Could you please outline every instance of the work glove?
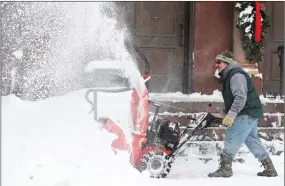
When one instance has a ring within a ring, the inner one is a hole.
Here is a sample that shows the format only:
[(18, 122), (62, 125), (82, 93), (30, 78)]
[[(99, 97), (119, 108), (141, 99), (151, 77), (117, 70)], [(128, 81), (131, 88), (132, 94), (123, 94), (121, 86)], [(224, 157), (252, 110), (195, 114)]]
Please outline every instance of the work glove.
[(223, 110), (217, 115), (214, 116), (219, 119), (224, 119), (224, 118), (226, 115), (225, 111)]
[(232, 127), (237, 114), (231, 111), (229, 111), (227, 115), (223, 118), (222, 123), (223, 126), (230, 128)]
[(212, 121), (211, 126), (214, 127), (219, 127), (221, 125), (224, 118), (226, 114), (224, 111), (225, 110), (222, 111), (218, 114), (213, 116), (216, 118)]

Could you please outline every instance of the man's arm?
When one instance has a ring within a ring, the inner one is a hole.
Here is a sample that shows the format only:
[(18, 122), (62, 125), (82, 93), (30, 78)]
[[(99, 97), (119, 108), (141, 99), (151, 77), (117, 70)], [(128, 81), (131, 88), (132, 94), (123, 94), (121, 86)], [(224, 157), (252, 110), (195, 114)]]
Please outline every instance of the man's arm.
[(233, 95), (234, 96), (234, 100), (230, 109), (228, 113), (229, 116), (234, 119), (239, 112), (244, 108), (247, 98), (247, 92), (248, 90), (246, 77), (242, 74), (241, 73), (237, 73), (231, 77), (230, 83), (230, 87)]

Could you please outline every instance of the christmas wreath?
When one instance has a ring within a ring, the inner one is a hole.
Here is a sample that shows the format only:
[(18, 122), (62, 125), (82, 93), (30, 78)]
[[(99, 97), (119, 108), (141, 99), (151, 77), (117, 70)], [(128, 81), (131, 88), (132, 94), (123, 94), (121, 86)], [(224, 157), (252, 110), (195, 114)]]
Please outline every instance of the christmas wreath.
[(245, 56), (247, 60), (253, 63), (257, 63), (262, 61), (264, 45), (265, 41), (264, 42), (266, 32), (268, 27), (270, 27), (269, 18), (264, 9), (260, 7), (260, 2), (256, 1), (239, 1), (235, 3), (235, 9), (239, 12), (238, 17), (236, 24), (237, 28), (239, 28), (242, 42), (242, 46), (245, 52)]

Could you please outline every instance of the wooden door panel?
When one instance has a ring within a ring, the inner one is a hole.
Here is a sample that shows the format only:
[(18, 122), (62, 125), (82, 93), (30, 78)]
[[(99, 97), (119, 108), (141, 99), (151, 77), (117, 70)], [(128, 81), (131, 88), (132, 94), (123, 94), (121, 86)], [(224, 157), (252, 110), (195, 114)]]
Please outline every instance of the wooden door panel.
[(145, 35), (160, 36), (164, 35), (173, 36), (175, 35), (176, 13), (176, 3), (170, 2), (139, 2), (141, 3), (136, 3), (135, 8), (135, 34), (138, 35)]
[(145, 46), (152, 47), (171, 48), (176, 48), (177, 46), (176, 42), (179, 42), (177, 37), (171, 37), (167, 38), (163, 37), (145, 36), (137, 35), (136, 34), (135, 41), (138, 46)]
[(271, 20), (272, 22), (272, 31), (273, 31), (272, 35), (272, 40), (284, 40), (284, 2), (274, 2), (273, 9), (273, 19)]
[[(133, 20), (128, 24), (132, 33), (136, 44), (148, 59), (150, 63), (150, 74), (152, 77), (148, 84), (149, 92), (157, 93), (176, 92), (178, 91), (183, 92), (183, 77), (184, 55), (184, 47), (183, 43), (184, 33), (183, 31), (185, 2), (141, 2), (133, 2), (132, 13), (129, 9), (129, 14), (133, 15)], [(143, 73), (143, 61), (137, 57), (138, 65), (140, 69)]]
[(271, 80), (279, 81), (280, 79), (280, 73), (279, 58), (278, 54), (276, 52), (272, 52), (271, 54), (271, 58), (270, 71)]
[(168, 92), (177, 92), (175, 91), (180, 90), (182, 85), (181, 82), (176, 79), (165, 78), (164, 76), (157, 76), (154, 78), (150, 79), (149, 83), (148, 84), (148, 88), (150, 91), (151, 89), (153, 93)]
[(157, 48), (153, 48), (149, 47), (151, 48), (141, 48), (141, 49), (146, 56), (148, 56), (151, 66), (150, 73), (155, 72), (155, 75), (162, 76), (166, 76), (172, 73), (173, 70), (171, 62), (173, 62), (176, 57), (176, 53), (175, 49), (167, 48), (161, 48), (155, 47)]
[[(264, 69), (263, 78), (264, 82), (263, 86), (264, 90), (264, 94), (272, 94), (279, 95), (280, 89), (280, 83), (281, 77), (280, 72), (280, 59), (278, 53), (278, 47), (284, 44), (284, 2), (276, 2), (272, 1), (270, 2), (266, 2), (267, 11), (270, 16), (271, 25), (266, 36), (266, 40), (264, 58)], [(285, 85), (281, 85), (281, 90), (282, 88), (281, 94), (284, 95), (283, 87)], [(284, 66), (284, 58), (281, 62)]]

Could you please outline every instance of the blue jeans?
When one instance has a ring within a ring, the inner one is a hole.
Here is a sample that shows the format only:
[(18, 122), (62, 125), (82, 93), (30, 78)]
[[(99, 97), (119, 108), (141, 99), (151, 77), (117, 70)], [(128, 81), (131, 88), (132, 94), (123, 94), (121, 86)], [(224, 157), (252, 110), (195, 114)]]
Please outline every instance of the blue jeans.
[(242, 145), (243, 143), (247, 146), (250, 151), (258, 160), (258, 161), (262, 161), (266, 159), (269, 155), (265, 148), (262, 144), (258, 135), (258, 130), (257, 126), (258, 122), (258, 119), (247, 115), (239, 115), (241, 116), (237, 116), (233, 124), (232, 128), (228, 128), (226, 131), (224, 143), (224, 147), (222, 153), (224, 155), (231, 158), (234, 158), (236, 154)]

